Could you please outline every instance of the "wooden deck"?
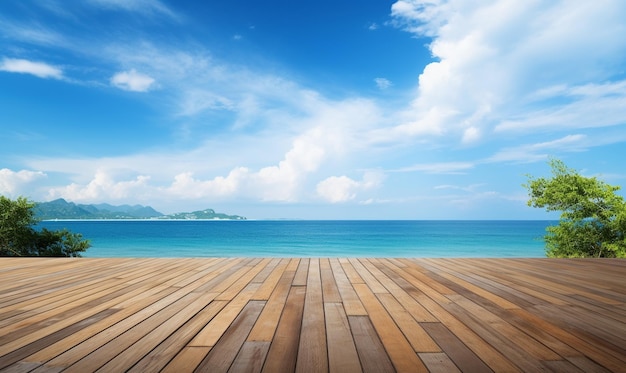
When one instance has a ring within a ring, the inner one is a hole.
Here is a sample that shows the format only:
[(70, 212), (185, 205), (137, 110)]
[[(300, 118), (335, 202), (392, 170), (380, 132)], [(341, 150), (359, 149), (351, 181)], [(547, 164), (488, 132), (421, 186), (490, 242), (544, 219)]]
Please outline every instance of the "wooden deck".
[(20, 372), (122, 372), (184, 372), (191, 371), (222, 372), (378, 372), (515, 372), (555, 371), (564, 372), (626, 372), (626, 260), (482, 259), (285, 259), (262, 258), (196, 259), (74, 259), (0, 258), (0, 370)]

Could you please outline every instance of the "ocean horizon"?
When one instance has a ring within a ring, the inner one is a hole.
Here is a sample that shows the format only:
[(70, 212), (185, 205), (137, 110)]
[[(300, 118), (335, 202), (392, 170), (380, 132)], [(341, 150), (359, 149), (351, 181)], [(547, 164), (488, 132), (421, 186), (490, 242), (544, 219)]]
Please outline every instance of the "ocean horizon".
[(180, 220), (134, 219), (130, 220), (49, 220), (40, 222), (37, 226), (54, 230), (66, 228), (90, 241), (92, 246), (84, 253), (83, 257), (148, 257), (171, 258), (204, 257), (473, 257), (478, 258), (545, 257), (544, 235), (546, 227), (556, 222), (547, 220)]

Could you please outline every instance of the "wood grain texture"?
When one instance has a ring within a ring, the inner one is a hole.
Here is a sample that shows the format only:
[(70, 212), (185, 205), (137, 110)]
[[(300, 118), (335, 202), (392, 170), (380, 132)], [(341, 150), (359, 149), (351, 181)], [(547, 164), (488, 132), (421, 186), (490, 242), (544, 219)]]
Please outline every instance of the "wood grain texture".
[(218, 371), (229, 372), (365, 372), (428, 371), (495, 372), (508, 371), (626, 372), (626, 260), (600, 259), (498, 259), (346, 258), (205, 258), (167, 259), (153, 258), (1, 258), (0, 263), (0, 372), (93, 372), (97, 371), (164, 372)]

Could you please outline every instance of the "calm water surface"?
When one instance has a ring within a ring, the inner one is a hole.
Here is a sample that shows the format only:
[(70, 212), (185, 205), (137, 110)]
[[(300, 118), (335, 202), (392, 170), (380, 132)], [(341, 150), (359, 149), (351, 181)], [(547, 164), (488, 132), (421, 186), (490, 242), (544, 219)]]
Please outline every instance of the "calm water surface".
[(555, 223), (548, 221), (170, 221), (49, 221), (41, 222), (38, 226), (53, 229), (67, 228), (73, 232), (80, 233), (91, 241), (92, 247), (82, 256), (87, 257), (262, 257), (476, 257), (545, 257), (545, 250), (542, 238), (546, 227)]

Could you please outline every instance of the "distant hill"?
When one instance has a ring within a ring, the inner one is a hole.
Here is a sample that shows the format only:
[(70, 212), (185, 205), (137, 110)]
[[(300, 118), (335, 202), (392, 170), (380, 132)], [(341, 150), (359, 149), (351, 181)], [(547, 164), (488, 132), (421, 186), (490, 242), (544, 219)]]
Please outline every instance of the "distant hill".
[(43, 220), (68, 219), (175, 219), (196, 220), (201, 219), (244, 220), (246, 218), (236, 215), (229, 215), (221, 213), (217, 213), (213, 210), (209, 209), (187, 213), (186, 212), (167, 215), (161, 213), (149, 206), (135, 205), (126, 205), (116, 206), (108, 204), (76, 204), (62, 199), (58, 199), (53, 201), (36, 203), (34, 210), (36, 218)]
[(179, 213), (172, 214), (161, 217), (159, 219), (194, 219), (227, 220), (245, 220), (246, 218), (241, 216), (235, 215), (229, 215), (222, 213), (217, 213), (212, 209), (207, 209), (200, 211), (196, 211), (188, 213), (187, 212)]

